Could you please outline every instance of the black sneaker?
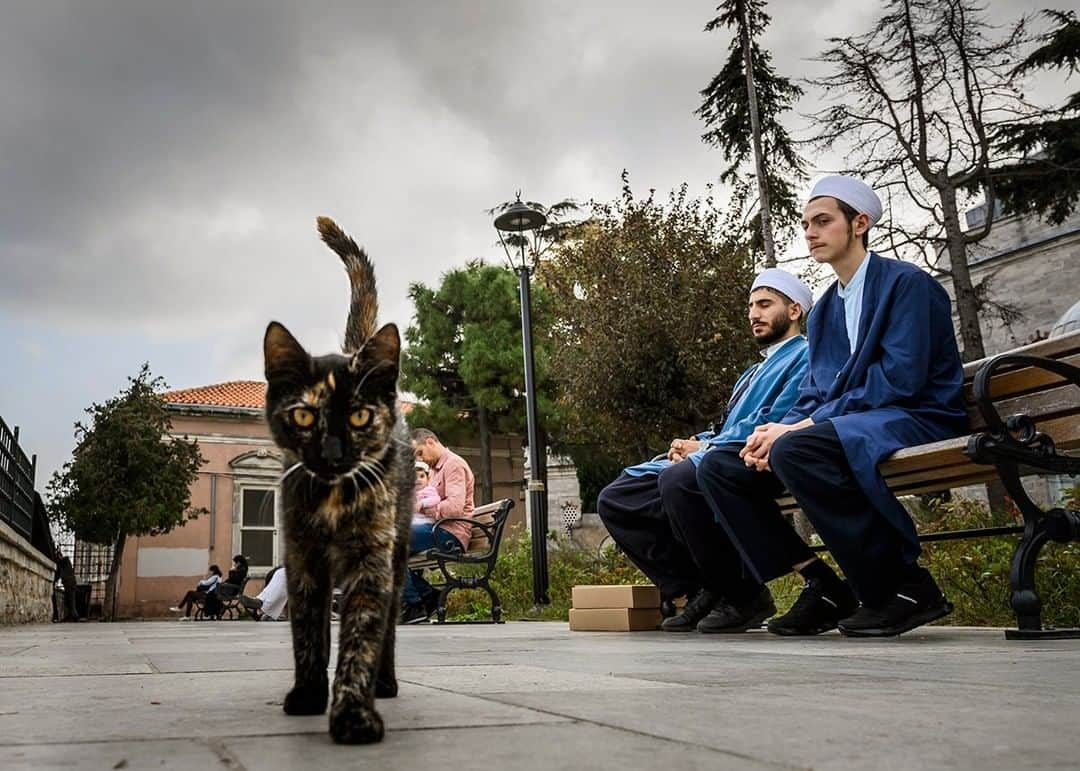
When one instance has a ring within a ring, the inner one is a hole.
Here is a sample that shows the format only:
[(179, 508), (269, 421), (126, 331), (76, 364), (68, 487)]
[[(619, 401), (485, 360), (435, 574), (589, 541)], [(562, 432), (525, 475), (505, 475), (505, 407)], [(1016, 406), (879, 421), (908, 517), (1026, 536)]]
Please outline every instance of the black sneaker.
[(439, 596), (439, 592), (432, 591), (423, 597), (422, 601), (424, 609), (429, 617), (435, 613), (438, 607)]
[(670, 618), (674, 616), (678, 613), (678, 609), (672, 599), (662, 599), (660, 605), (660, 611), (662, 619)]
[(405, 604), (402, 608), (399, 620), (399, 625), (410, 625), (422, 623), (428, 620), (430, 616), (423, 602), (418, 603)]
[(768, 622), (767, 628), (769, 632), (783, 636), (807, 636), (820, 634), (837, 627), (839, 620), (850, 616), (856, 609), (857, 603), (853, 594), (847, 583), (839, 580), (827, 588), (825, 582), (816, 578), (810, 578), (806, 583), (802, 592), (788, 612)]
[(761, 592), (751, 601), (738, 606), (723, 602), (714, 607), (697, 625), (697, 631), (704, 633), (739, 633), (751, 628), (757, 628), (767, 619), (777, 612), (771, 593), (767, 587), (762, 587)]
[(719, 598), (711, 592), (705, 589), (701, 589), (689, 600), (680, 613), (671, 617), (664, 619), (660, 626), (661, 630), (669, 632), (691, 632), (697, 627), (698, 622), (706, 616), (718, 602)]
[(944, 596), (931, 575), (924, 569), (918, 568), (915, 575), (899, 587), (895, 596), (883, 605), (878, 607), (861, 606), (851, 615), (839, 621), (839, 631), (847, 637), (878, 637), (897, 636), (917, 627), (943, 617), (952, 612), (953, 606)]

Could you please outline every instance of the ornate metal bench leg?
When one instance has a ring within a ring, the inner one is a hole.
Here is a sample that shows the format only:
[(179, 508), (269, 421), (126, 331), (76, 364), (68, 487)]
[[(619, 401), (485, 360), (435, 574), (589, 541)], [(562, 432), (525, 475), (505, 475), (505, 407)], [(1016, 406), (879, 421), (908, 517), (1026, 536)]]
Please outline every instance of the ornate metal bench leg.
[(436, 614), (437, 623), (442, 624), (446, 622), (447, 608), (446, 600), (449, 593), (455, 586), (447, 583), (440, 591), (437, 601)]
[[(1010, 572), (1011, 597), (1010, 602), (1017, 619), (1018, 628), (1015, 632), (1021, 633), (1042, 630), (1041, 617), (1041, 601), (1037, 592), (1035, 577), (1035, 570), (1038, 554), (1048, 539), (1048, 535), (1042, 522), (1029, 522), (1024, 535), (1014, 551)], [(1013, 630), (1007, 630), (1006, 636), (1011, 639), (1015, 637)]]
[(1035, 580), (1036, 561), (1043, 546), (1050, 540), (1062, 543), (1080, 539), (1080, 513), (1057, 508), (1047, 512), (1042, 516), (1026, 522), (1025, 534), (1015, 550), (1010, 572), (1010, 581), (1012, 589), (1011, 604), (1017, 617), (1018, 625), (1017, 630), (1006, 630), (1006, 639), (1080, 638), (1080, 629), (1043, 629), (1041, 622), (1041, 601), (1038, 595)]
[(491, 600), (492, 604), (491, 614), (493, 623), (501, 623), (501, 615), (502, 613), (501, 602), (497, 593), (494, 588), (485, 579), (482, 584), (482, 588), (487, 592)]

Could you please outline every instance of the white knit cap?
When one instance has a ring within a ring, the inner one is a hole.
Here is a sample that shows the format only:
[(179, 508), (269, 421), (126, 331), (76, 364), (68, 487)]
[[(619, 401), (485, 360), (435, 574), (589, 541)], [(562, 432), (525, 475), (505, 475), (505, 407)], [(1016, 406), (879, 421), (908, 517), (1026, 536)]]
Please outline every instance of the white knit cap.
[(768, 268), (759, 273), (752, 284), (751, 293), (756, 289), (764, 287), (779, 291), (801, 306), (804, 314), (809, 313), (813, 302), (811, 290), (805, 283), (793, 275), (781, 269), (775, 268)]
[(883, 209), (880, 199), (874, 191), (862, 180), (847, 176), (835, 175), (823, 177), (816, 182), (809, 196), (809, 200), (822, 196), (827, 196), (835, 198), (851, 206), (856, 212), (868, 215), (871, 227), (882, 218)]

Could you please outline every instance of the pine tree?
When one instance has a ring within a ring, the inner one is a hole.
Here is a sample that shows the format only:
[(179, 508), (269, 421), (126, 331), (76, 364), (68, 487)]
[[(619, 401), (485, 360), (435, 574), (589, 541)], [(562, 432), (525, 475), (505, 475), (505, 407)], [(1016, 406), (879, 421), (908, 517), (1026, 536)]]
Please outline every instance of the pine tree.
[[(422, 401), (407, 417), (411, 426), (430, 428), (449, 444), (471, 436), (479, 436), (481, 447), (480, 483), (485, 502), (492, 500), (491, 435), (498, 433), (525, 434), (523, 354), (517, 278), (508, 268), (473, 261), (464, 268), (445, 273), (437, 290), (416, 282), (409, 288), (416, 312), (415, 322), (404, 333), (408, 344), (403, 356), (401, 388), (417, 395)], [(547, 343), (551, 312), (549, 297), (542, 287), (534, 287), (533, 312), (538, 408), (544, 426), (550, 426), (553, 419)]]
[(764, 10), (765, 0), (725, 0), (716, 9), (721, 12), (705, 26), (705, 32), (725, 27), (735, 31), (729, 46), (729, 56), (724, 66), (701, 93), (704, 102), (696, 112), (710, 129), (702, 136), (702, 140), (719, 148), (729, 164), (720, 175), (720, 181), (738, 186), (746, 185), (744, 166), (753, 155), (756, 180), (759, 193), (757, 211), (751, 222), (751, 248), (755, 254), (763, 254), (765, 267), (776, 266), (776, 249), (790, 242), (801, 214), (796, 189), (805, 179), (805, 168), (790, 136), (780, 121), (780, 116), (798, 100), (804, 90), (787, 78), (778, 75), (771, 64), (771, 54), (760, 46), (758, 39), (772, 19)]
[[(1020, 160), (995, 169), (992, 178), (996, 195), (1002, 202), (1004, 210), (1012, 213), (1037, 212), (1054, 224), (1061, 224), (1080, 203), (1080, 90), (1071, 94), (1063, 106), (1046, 116), (1003, 126), (997, 134), (997, 151), (1006, 156), (1020, 156)], [(1066, 70), (1069, 75), (1075, 74), (1080, 66), (1080, 23), (1075, 12), (1045, 11), (1044, 15), (1060, 25), (1043, 36), (1042, 42), (1014, 71), (1023, 74), (1038, 69)]]

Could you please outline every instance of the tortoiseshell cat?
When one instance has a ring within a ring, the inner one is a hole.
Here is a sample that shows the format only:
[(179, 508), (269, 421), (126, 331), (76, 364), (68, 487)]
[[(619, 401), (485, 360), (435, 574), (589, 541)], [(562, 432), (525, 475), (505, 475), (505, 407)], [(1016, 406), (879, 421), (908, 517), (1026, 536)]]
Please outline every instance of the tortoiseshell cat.
[(341, 588), (339, 650), (330, 717), (330, 732), (335, 742), (372, 743), (383, 738), (383, 723), (375, 708), (374, 697), (395, 697), (394, 637), (408, 547), (414, 473), (411, 446), (396, 406), (400, 343), (398, 328), (390, 323), (375, 331), (377, 304), (373, 268), (366, 254), (328, 218), (320, 217), (317, 226), (324, 242), (342, 258), (351, 280), (352, 296), (343, 353), (312, 357), (279, 322), (270, 322), (263, 339), (267, 385), (266, 413), (271, 432), (285, 459), (281, 487), (285, 540), (285, 561), (295, 665), (295, 684), (284, 700), (284, 712), (295, 715), (322, 714), (327, 704), (332, 589)]

